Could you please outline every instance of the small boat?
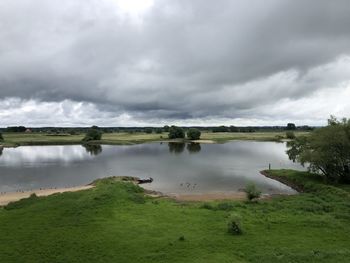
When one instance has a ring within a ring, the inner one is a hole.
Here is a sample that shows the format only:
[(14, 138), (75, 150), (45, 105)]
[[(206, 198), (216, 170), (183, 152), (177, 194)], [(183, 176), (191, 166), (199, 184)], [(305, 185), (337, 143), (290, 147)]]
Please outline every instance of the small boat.
[(151, 178), (145, 179), (137, 179), (138, 183), (138, 184), (151, 183), (153, 182), (153, 178), (149, 177)]

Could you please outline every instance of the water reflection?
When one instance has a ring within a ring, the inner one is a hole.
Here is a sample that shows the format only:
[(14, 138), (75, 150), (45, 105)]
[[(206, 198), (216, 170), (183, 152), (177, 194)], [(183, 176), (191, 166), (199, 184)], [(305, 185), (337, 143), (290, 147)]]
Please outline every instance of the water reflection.
[(184, 151), (185, 147), (185, 143), (169, 142), (168, 145), (170, 154), (171, 153), (180, 154)]
[(190, 153), (197, 153), (201, 151), (201, 147), (200, 143), (190, 143), (188, 144), (187, 145), (187, 149), (189, 152)]
[(187, 149), (189, 153), (197, 153), (201, 151), (201, 147), (200, 143), (189, 143), (188, 142), (187, 147), (186, 146), (186, 143), (178, 142), (169, 142), (168, 144), (169, 152), (171, 153), (180, 154), (184, 152), (185, 148), (188, 148)]
[(5, 149), (0, 159), (0, 192), (53, 187), (61, 187), (87, 184), (98, 178), (110, 176), (136, 176), (142, 178), (152, 177), (155, 181), (144, 186), (150, 189), (167, 193), (193, 193), (214, 192), (237, 191), (245, 186), (247, 182), (254, 181), (260, 190), (264, 193), (292, 193), (293, 191), (288, 187), (275, 181), (260, 175), (259, 170), (267, 169), (270, 162), (273, 169), (284, 168), (303, 169), (300, 165), (291, 162), (286, 154), (286, 145), (269, 142), (256, 142), (236, 141), (223, 144), (206, 144), (162, 143), (164, 144), (154, 143), (135, 145), (90, 147), (84, 147), (80, 145), (66, 146), (29, 146)]
[(81, 145), (85, 148), (86, 152), (93, 156), (96, 156), (100, 154), (101, 152), (102, 154), (102, 146), (100, 145), (84, 144), (85, 145)]

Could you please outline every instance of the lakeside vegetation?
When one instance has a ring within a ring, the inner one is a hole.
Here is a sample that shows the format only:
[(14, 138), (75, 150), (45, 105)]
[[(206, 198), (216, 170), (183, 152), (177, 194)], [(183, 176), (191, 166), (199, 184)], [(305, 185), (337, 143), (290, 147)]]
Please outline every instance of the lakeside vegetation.
[[(62, 145), (81, 144), (85, 134), (60, 134), (38, 133), (34, 132), (28, 133), (11, 133), (5, 132), (2, 134), (4, 141), (0, 143), (7, 147), (11, 147), (25, 145)], [(233, 140), (246, 140), (269, 141), (278, 141), (286, 138), (286, 132), (283, 131), (279, 132), (254, 132), (250, 133), (230, 132), (202, 132), (200, 137), (202, 141), (210, 140), (221, 143), (222, 142)], [(135, 133), (120, 132), (118, 133), (104, 133), (100, 141), (98, 141), (99, 144), (122, 145), (143, 143), (147, 142), (166, 141), (168, 140), (168, 132), (156, 133), (149, 133), (141, 132)], [(303, 131), (295, 131), (295, 136), (304, 136), (309, 134), (309, 132)]]
[[(317, 175), (289, 170), (273, 170), (266, 173), (271, 177), (287, 180), (292, 184), (303, 189), (303, 193), (292, 196), (278, 196), (268, 200), (260, 200), (256, 202), (233, 201), (209, 202), (177, 202), (170, 199), (144, 196), (143, 189), (129, 182), (118, 181), (112, 178), (97, 181), (95, 188), (79, 192), (58, 194), (46, 197), (32, 197), (9, 205), (0, 210), (0, 253), (2, 262), (195, 262), (346, 262), (350, 257), (350, 190), (349, 185), (338, 184), (334, 185), (327, 184)], [(239, 218), (242, 233), (238, 235), (229, 234), (231, 218)]]

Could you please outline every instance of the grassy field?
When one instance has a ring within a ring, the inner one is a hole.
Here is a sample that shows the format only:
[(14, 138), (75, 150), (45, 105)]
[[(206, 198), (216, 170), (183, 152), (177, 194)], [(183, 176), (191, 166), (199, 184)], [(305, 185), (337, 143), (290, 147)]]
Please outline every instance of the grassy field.
[[(31, 145), (55, 145), (76, 144), (80, 144), (85, 134), (75, 135), (54, 135), (39, 133), (3, 133), (4, 140), (3, 145), (8, 146)], [(165, 133), (159, 134), (151, 133), (153, 134), (139, 133), (106, 133), (102, 135), (102, 140), (97, 143), (104, 144), (118, 145), (129, 144), (135, 144), (156, 141), (167, 140), (169, 134)], [(212, 140), (216, 142), (224, 142), (230, 140), (250, 140), (273, 141), (286, 137), (284, 132), (265, 132), (243, 133), (215, 133), (203, 132), (201, 138), (203, 140)], [(295, 132), (296, 136), (309, 134), (306, 132)]]
[[(350, 188), (346, 186), (330, 186), (308, 173), (288, 170), (270, 171), (271, 176), (285, 178), (304, 189), (304, 193), (295, 196), (279, 197), (255, 203), (233, 201), (202, 203), (181, 203), (162, 198), (153, 198), (144, 196), (142, 189), (130, 183), (106, 179), (98, 181), (96, 188), (79, 192), (58, 194), (47, 197), (32, 197), (9, 205), (0, 211), (0, 262), (163, 262), (291, 262), (350, 262)], [(241, 218), (243, 235), (232, 235), (227, 232), (227, 224), (232, 216)]]

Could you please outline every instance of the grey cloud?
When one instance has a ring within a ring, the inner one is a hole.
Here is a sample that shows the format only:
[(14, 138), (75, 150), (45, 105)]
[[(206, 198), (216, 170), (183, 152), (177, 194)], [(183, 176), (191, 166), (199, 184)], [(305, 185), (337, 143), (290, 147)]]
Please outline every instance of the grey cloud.
[[(213, 1), (194, 0), (190, 1), (155, 1), (153, 6), (144, 16), (140, 24), (119, 15), (115, 4), (109, 0), (48, 1), (40, 0), (5, 0), (0, 3), (0, 99), (13, 97), (28, 100), (60, 103), (66, 100), (91, 103), (97, 107), (96, 114), (107, 114), (106, 118), (127, 114), (139, 122), (146, 121), (162, 122), (166, 120), (173, 121), (184, 119), (258, 118), (261, 106), (276, 105), (284, 99), (297, 100), (308, 97), (322, 89), (336, 87), (348, 80), (350, 69), (349, 55), (350, 51), (350, 6), (346, 0), (329, 1), (325, 0), (305, 1), (280, 0), (258, 1), (229, 0)], [(290, 116), (279, 116), (277, 111), (275, 116), (282, 119)], [(270, 117), (265, 112), (260, 118)], [(16, 108), (15, 104), (7, 106)]]

